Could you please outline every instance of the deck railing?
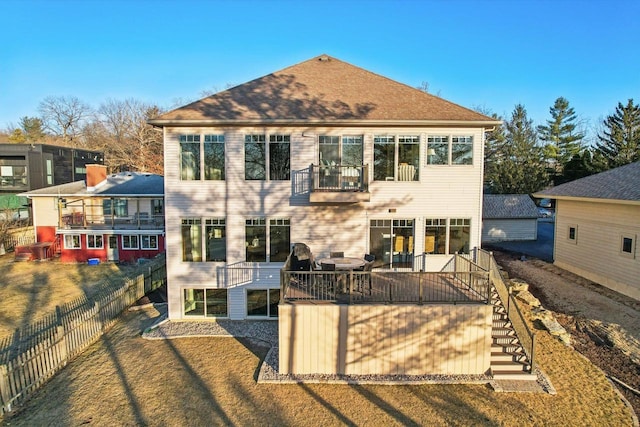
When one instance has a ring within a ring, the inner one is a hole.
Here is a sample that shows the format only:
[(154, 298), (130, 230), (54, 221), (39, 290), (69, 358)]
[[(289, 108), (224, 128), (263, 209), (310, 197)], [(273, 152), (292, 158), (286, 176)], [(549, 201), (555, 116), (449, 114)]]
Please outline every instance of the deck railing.
[(349, 192), (364, 192), (368, 191), (368, 165), (351, 166), (339, 165), (310, 165), (311, 175), (311, 191)]

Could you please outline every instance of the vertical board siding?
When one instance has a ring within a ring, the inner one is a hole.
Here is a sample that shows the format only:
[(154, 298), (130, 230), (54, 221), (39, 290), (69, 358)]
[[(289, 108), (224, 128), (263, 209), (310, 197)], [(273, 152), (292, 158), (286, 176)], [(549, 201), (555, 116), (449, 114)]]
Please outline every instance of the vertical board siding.
[[(165, 128), (165, 197), (166, 217), (169, 318), (182, 320), (182, 289), (189, 287), (229, 287), (224, 278), (217, 275), (225, 263), (190, 263), (181, 261), (180, 219), (188, 217), (225, 217), (227, 237), (227, 266), (245, 260), (244, 237), (245, 218), (262, 215), (268, 218), (291, 218), (291, 242), (305, 242), (317, 257), (327, 256), (330, 251), (339, 250), (350, 256), (362, 257), (369, 247), (369, 220), (374, 219), (415, 219), (415, 249), (424, 247), (424, 218), (471, 218), (470, 248), (480, 246), (481, 229), (483, 132), (481, 128), (383, 128), (377, 129), (362, 127), (339, 128), (321, 127), (316, 128), (300, 127), (187, 127), (183, 128)], [(370, 181), (371, 202), (331, 205), (310, 203), (307, 183), (309, 165), (318, 163), (317, 135), (364, 135), (364, 163), (369, 165), (370, 180), (373, 176), (373, 137), (378, 134), (420, 135), (420, 163), (418, 171), (420, 180), (416, 182), (390, 182)], [(291, 135), (291, 181), (244, 181), (244, 135), (249, 133), (283, 133)], [(189, 133), (225, 133), (225, 181), (180, 181), (179, 135)], [(426, 164), (426, 140), (428, 134), (459, 134), (472, 135), (474, 139), (473, 165), (434, 166)], [(233, 293), (233, 318), (245, 310), (244, 294)], [(440, 267), (439, 261), (435, 258), (434, 268)]]
[[(640, 246), (638, 242), (640, 235), (640, 206), (606, 203), (597, 203), (557, 200), (555, 240), (555, 263), (560, 267), (566, 269), (593, 281), (636, 299), (640, 299)], [(623, 234), (636, 238), (635, 253), (630, 256), (621, 252), (621, 238)], [(575, 243), (568, 239), (569, 227), (577, 227), (577, 237)]]
[(485, 374), (490, 368), (490, 358), (492, 305), (367, 305), (351, 306), (327, 304), (281, 304), (279, 308), (280, 374), (337, 374), (360, 375), (386, 374), (395, 375), (447, 374)]

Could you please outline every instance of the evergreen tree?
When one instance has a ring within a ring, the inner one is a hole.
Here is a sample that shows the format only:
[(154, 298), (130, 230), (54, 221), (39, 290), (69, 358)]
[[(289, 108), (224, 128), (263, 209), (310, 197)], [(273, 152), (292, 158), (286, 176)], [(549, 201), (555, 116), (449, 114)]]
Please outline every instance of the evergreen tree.
[(639, 161), (640, 161), (640, 106), (633, 103), (633, 99), (629, 99), (626, 106), (619, 102), (614, 114), (607, 117), (603, 122), (604, 130), (598, 134), (598, 141), (596, 144), (596, 153), (603, 157), (606, 163), (603, 169), (608, 169)]
[(43, 124), (41, 119), (36, 117), (30, 117), (26, 116), (21, 118), (20, 123), (21, 128), (26, 138), (26, 142), (41, 142), (45, 135), (43, 128)]
[(544, 188), (548, 182), (542, 150), (538, 144), (537, 135), (532, 123), (528, 117), (525, 107), (519, 104), (515, 108), (509, 120), (504, 123), (504, 131), (503, 135), (499, 133), (492, 135), (488, 143), (489, 147), (486, 151), (486, 167), (485, 181), (490, 192), (498, 194), (529, 194)]
[(544, 154), (550, 163), (550, 168), (554, 178), (554, 182), (558, 180), (563, 173), (565, 166), (574, 156), (580, 154), (582, 146), (583, 134), (576, 130), (577, 125), (576, 122), (577, 117), (573, 108), (569, 106), (569, 101), (562, 97), (558, 97), (550, 111), (552, 120), (547, 120), (546, 125), (538, 126), (537, 130), (540, 140), (546, 143), (544, 147)]

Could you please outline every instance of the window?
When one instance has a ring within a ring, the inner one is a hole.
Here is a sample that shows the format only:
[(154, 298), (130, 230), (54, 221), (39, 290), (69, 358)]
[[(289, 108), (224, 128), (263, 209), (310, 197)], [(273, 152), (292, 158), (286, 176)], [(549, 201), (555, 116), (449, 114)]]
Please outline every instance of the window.
[(27, 168), (24, 166), (0, 166), (0, 186), (21, 186), (27, 184)]
[(289, 219), (271, 219), (269, 228), (270, 246), (270, 262), (285, 262), (289, 254), (291, 246), (290, 245), (290, 223)]
[(53, 168), (53, 160), (49, 159), (46, 159), (46, 177), (47, 185), (53, 185), (54, 183)]
[(103, 244), (103, 236), (101, 235), (88, 234), (87, 237), (87, 248), (92, 249), (101, 249), (104, 247)]
[(153, 199), (152, 202), (152, 211), (154, 215), (163, 215), (164, 213), (164, 203), (163, 199)]
[(247, 317), (271, 317), (273, 318), (278, 316), (278, 305), (280, 297), (280, 289), (247, 289)]
[(206, 246), (206, 261), (226, 261), (226, 233), (225, 218), (211, 218), (205, 220)]
[(212, 135), (204, 135), (204, 166), (205, 180), (225, 180), (225, 142), (224, 135), (220, 134), (214, 134)]
[(200, 180), (200, 135), (179, 135), (180, 147), (180, 175), (182, 180)]
[(568, 241), (571, 243), (577, 244), (577, 225), (570, 225), (569, 227), (568, 225), (567, 236)]
[(265, 218), (253, 218), (246, 220), (245, 232), (246, 240), (245, 244), (246, 248), (246, 262), (267, 262), (267, 247), (269, 250), (269, 262), (285, 262), (290, 252), (290, 220), (284, 218), (270, 219), (268, 233), (267, 230), (267, 223)]
[(414, 256), (414, 221), (411, 219), (398, 219), (394, 220), (371, 220), (370, 225), (370, 247), (369, 251), (376, 256), (376, 265), (394, 268), (412, 268)]
[(338, 136), (319, 135), (319, 157), (320, 165), (325, 166), (336, 166), (340, 165), (353, 166), (361, 166), (363, 163), (363, 136), (344, 136), (341, 138)]
[(281, 135), (277, 134), (269, 136), (269, 176), (270, 180), (290, 180), (290, 135)]
[(112, 199), (103, 199), (103, 212), (105, 216), (124, 217), (128, 217), (128, 199), (114, 198)]
[(470, 219), (450, 219), (449, 236), (449, 254), (459, 253), (460, 254), (469, 254), (470, 238)]
[(446, 252), (447, 221), (445, 217), (440, 219), (426, 219), (425, 224), (425, 243), (424, 252), (428, 254), (445, 254)]
[(245, 135), (245, 180), (266, 180), (266, 171), (265, 134), (260, 135)]
[(184, 289), (184, 316), (211, 317), (228, 317), (227, 289)]
[(246, 261), (249, 262), (266, 262), (266, 220), (263, 218), (246, 219), (245, 231)]
[(64, 236), (64, 248), (67, 249), (80, 249), (81, 247), (81, 239), (79, 234), (68, 234)]
[(122, 235), (122, 248), (125, 249), (138, 249), (138, 236), (136, 235)]
[(418, 174), (419, 162), (419, 136), (393, 136), (379, 135), (374, 137), (374, 180), (385, 181), (417, 181), (419, 178)]
[(472, 164), (473, 156), (473, 140), (472, 136), (452, 136), (452, 143), (451, 148), (452, 158), (451, 163), (453, 164), (468, 165)]
[(449, 136), (429, 136), (427, 140), (427, 164), (432, 165), (445, 165), (449, 163)]
[(201, 219), (197, 218), (188, 218), (186, 219), (182, 219), (181, 231), (182, 241), (182, 261), (189, 262), (202, 262), (202, 244)]
[(636, 238), (635, 236), (623, 235), (621, 238), (621, 252), (625, 257), (635, 258), (635, 244)]
[(158, 248), (158, 236), (156, 235), (141, 235), (140, 238), (141, 245), (141, 249), (152, 250), (157, 250)]

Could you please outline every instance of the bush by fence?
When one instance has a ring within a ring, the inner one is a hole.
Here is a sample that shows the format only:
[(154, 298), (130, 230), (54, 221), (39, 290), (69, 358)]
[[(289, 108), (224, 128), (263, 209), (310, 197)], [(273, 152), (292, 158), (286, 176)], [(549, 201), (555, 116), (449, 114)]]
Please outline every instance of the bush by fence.
[(90, 299), (84, 297), (57, 307), (55, 313), (50, 313), (43, 319), (27, 327), (20, 329), (0, 342), (0, 414), (10, 411), (26, 399), (72, 359), (97, 340), (111, 326), (115, 323), (119, 314), (147, 293), (166, 283), (166, 258), (162, 256), (141, 267), (146, 271), (134, 277), (126, 279), (124, 283), (116, 284), (106, 281), (100, 284), (101, 291)]

